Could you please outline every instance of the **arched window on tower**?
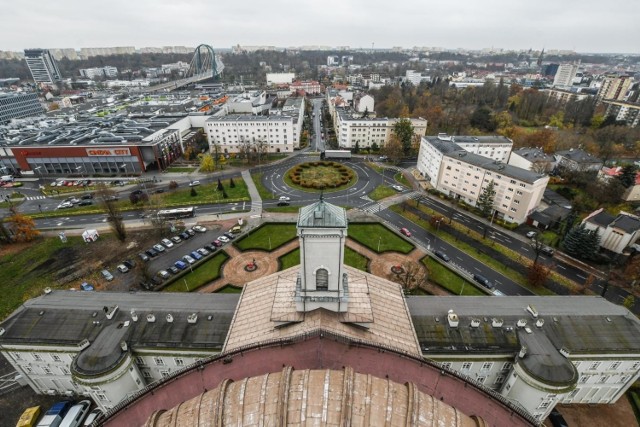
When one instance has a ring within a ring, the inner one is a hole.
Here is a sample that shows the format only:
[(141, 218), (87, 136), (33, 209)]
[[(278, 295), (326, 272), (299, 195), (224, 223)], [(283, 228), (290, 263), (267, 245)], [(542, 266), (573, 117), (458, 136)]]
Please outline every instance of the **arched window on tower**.
[(328, 270), (323, 268), (321, 268), (316, 271), (316, 290), (328, 290)]

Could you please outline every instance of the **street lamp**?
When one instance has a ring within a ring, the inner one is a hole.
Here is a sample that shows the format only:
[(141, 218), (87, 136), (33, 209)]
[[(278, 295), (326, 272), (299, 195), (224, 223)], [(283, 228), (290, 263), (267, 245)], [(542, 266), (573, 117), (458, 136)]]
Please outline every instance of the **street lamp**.
[(119, 166), (121, 167), (119, 168), (124, 169), (124, 173), (126, 176), (126, 171), (127, 173), (126, 169), (127, 165), (126, 163)]
[(377, 250), (378, 254), (380, 252), (381, 236), (379, 236), (379, 238)]
[(442, 220), (443, 219), (439, 219), (435, 222), (436, 224), (436, 231), (434, 235), (434, 249), (437, 242), (438, 234), (439, 230), (439, 226)]
[(41, 166), (40, 166), (33, 168), (33, 171), (37, 172), (37, 173), (39, 177), (40, 180), (42, 177), (42, 175), (40, 171), (39, 171), (41, 168)]

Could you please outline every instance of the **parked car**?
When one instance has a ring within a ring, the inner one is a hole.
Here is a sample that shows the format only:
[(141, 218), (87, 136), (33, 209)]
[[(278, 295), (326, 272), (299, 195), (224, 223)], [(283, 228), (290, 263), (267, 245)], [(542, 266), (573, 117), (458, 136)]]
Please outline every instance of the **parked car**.
[(147, 250), (144, 252), (152, 258), (158, 256), (159, 253), (153, 248), (151, 248)]
[(221, 247), (222, 246), (222, 242), (218, 240), (214, 240), (212, 243), (213, 245), (217, 247)]
[(86, 282), (84, 282), (80, 285), (80, 289), (84, 291), (93, 291), (94, 289), (94, 287), (90, 284)]
[(183, 240), (187, 240), (192, 236), (186, 232), (183, 232), (179, 234), (179, 237)]
[(127, 273), (129, 270), (129, 268), (123, 264), (119, 264), (116, 269), (122, 273)]
[(81, 200), (75, 197), (74, 197), (64, 200), (67, 201), (73, 204), (77, 204), (80, 203)]
[(195, 236), (196, 232), (191, 228), (188, 229), (184, 231), (190, 236)]
[(35, 426), (39, 416), (41, 412), (41, 406), (33, 406), (35, 407), (30, 407), (25, 410), (20, 417), (15, 427), (31, 427)]
[(101, 271), (102, 276), (108, 281), (112, 281), (114, 279), (113, 275), (107, 270), (105, 269)]
[(171, 239), (175, 244), (180, 243), (182, 242), (182, 238), (181, 240), (180, 236), (174, 236), (172, 237), (171, 238)]
[(49, 408), (45, 413), (42, 419), (39, 421), (38, 426), (58, 426), (69, 410), (72, 404), (72, 401), (65, 400), (56, 403)]
[(90, 426), (104, 415), (102, 411), (98, 408), (94, 408), (89, 414), (82, 425), (84, 427), (86, 427)]
[(233, 227), (228, 231), (234, 234), (237, 234), (241, 232), (242, 230), (240, 225), (237, 225)]
[(81, 199), (85, 200), (89, 200), (94, 198), (94, 195), (91, 193), (87, 194), (86, 194), (81, 197)]
[(408, 237), (411, 237), (411, 233), (408, 229), (403, 227), (403, 228), (400, 229), (401, 234), (402, 234)]
[(195, 225), (194, 227), (193, 225), (193, 230), (200, 233), (203, 233), (207, 231), (207, 228), (203, 226), (199, 225)]
[(160, 253), (165, 251), (166, 249), (163, 245), (159, 244), (155, 244), (154, 246), (153, 244), (153, 249)]
[(88, 413), (91, 406), (91, 401), (87, 400), (81, 400), (78, 404), (74, 405), (70, 408), (60, 424), (59, 423), (59, 427), (76, 427), (81, 425)]
[(78, 204), (78, 206), (84, 206), (93, 205), (93, 201), (88, 199), (84, 199), (86, 200), (81, 200)]
[(145, 253), (139, 253), (138, 255), (141, 259), (141, 260), (145, 262), (149, 261), (149, 256)]
[(530, 231), (526, 233), (526, 237), (528, 238), (532, 238), (536, 236), (537, 234), (538, 233), (534, 231)]
[(226, 232), (222, 234), (231, 240), (235, 239), (235, 235), (229, 232)]
[(398, 185), (392, 185), (392, 188), (397, 191), (399, 192), (403, 192), (404, 190), (404, 188), (402, 186)]
[(182, 270), (186, 269), (187, 265), (185, 262), (179, 260), (174, 263), (174, 265), (177, 269)]
[(192, 181), (189, 184), (190, 187), (198, 186), (200, 185), (200, 181), (196, 180)]
[(198, 248), (196, 251), (203, 256), (206, 256), (210, 254), (210, 253), (207, 249), (203, 248)]
[(222, 235), (217, 238), (217, 240), (218, 240), (224, 243), (228, 243), (230, 240), (229, 238), (223, 235)]
[(157, 275), (163, 279), (168, 279), (170, 276), (169, 272), (165, 270), (160, 270)]
[(174, 275), (179, 273), (180, 270), (175, 266), (171, 266), (166, 269), (171, 273), (174, 274)]
[(434, 255), (441, 259), (445, 262), (450, 262), (450, 257), (443, 252), (441, 251), (436, 251), (435, 250)]
[(163, 244), (166, 248), (170, 248), (174, 246), (173, 242), (170, 240), (166, 238), (165, 238), (161, 240), (162, 246)]
[(193, 264), (197, 261), (189, 255), (185, 255), (184, 257), (183, 255), (183, 260), (189, 264)]
[(192, 251), (190, 254), (190, 256), (196, 260), (198, 260), (202, 259), (202, 255), (196, 251)]
[(291, 204), (287, 201), (279, 201), (277, 204), (277, 206), (288, 206)]
[(216, 247), (214, 245), (210, 244), (206, 244), (205, 246), (204, 244), (204, 248), (213, 253), (214, 252), (216, 251)]
[(127, 259), (122, 262), (127, 268), (132, 269), (136, 266), (136, 265), (135, 261), (131, 260), (132, 259)]
[(476, 282), (489, 289), (493, 289), (495, 287), (494, 286), (488, 279), (481, 275), (477, 274), (473, 274), (473, 278)]

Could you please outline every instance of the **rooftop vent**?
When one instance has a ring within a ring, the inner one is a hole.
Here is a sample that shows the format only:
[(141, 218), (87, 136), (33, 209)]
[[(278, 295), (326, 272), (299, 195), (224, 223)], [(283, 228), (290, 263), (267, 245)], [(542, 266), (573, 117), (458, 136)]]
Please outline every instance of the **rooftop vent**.
[(147, 314), (146, 318), (148, 323), (154, 323), (156, 319), (155, 320), (155, 315), (151, 314)]
[(126, 352), (128, 350), (128, 346), (126, 342), (124, 341), (123, 340), (120, 344), (120, 346), (123, 352)]
[(172, 315), (172, 313), (171, 315), (170, 313), (166, 315), (166, 320), (168, 323), (172, 323), (174, 319)]
[(49, 287), (46, 287), (44, 290), (45, 295), (47, 295), (51, 293), (52, 291), (53, 290)]
[(131, 315), (132, 320), (135, 322), (139, 321), (138, 320), (138, 316), (136, 311), (132, 309), (130, 313)]
[(123, 327), (128, 327), (130, 325), (130, 321), (128, 320), (123, 323)]
[(566, 358), (568, 358), (570, 354), (569, 350), (564, 347), (563, 347), (559, 349), (560, 354), (564, 356)]
[(4, 335), (5, 331), (5, 330), (4, 328), (0, 328), (0, 336)]
[(536, 309), (533, 305), (532, 306), (531, 304), (527, 306), (526, 311), (530, 313), (533, 317), (533, 318), (537, 318), (538, 317), (538, 313)]
[(537, 326), (535, 327), (541, 328), (544, 324), (544, 319), (538, 319), (535, 324)]
[(493, 318), (492, 319), (492, 327), (497, 328), (498, 328), (502, 327), (503, 323), (503, 319)]
[(517, 322), (517, 327), (521, 328), (526, 326), (527, 324), (527, 323), (526, 319), (519, 319)]
[(448, 312), (448, 316), (447, 317), (449, 325), (451, 328), (455, 328), (457, 327), (459, 323), (459, 319), (457, 315), (457, 314), (454, 313), (453, 310), (449, 310)]
[(90, 345), (90, 341), (87, 339), (83, 339), (78, 345), (78, 347), (80, 351), (85, 349), (86, 348)]
[(108, 308), (106, 312), (106, 315), (107, 319), (111, 320), (114, 316), (116, 312), (117, 312), (119, 307), (116, 304), (116, 306)]
[(532, 334), (532, 330), (528, 327), (525, 327), (524, 329), (527, 334)]
[(190, 324), (195, 324), (197, 321), (198, 316), (197, 313), (191, 313), (187, 318), (187, 322)]
[(472, 319), (471, 322), (470, 326), (473, 328), (478, 328), (480, 324), (480, 320), (478, 319)]
[(524, 358), (526, 356), (527, 352), (527, 348), (526, 346), (522, 346), (519, 352), (518, 357), (520, 358)]

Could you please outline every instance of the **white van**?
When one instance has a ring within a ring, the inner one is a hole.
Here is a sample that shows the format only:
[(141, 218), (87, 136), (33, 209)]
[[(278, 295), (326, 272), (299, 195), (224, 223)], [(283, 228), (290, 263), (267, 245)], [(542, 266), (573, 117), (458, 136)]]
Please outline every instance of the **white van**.
[(71, 407), (58, 427), (77, 427), (82, 425), (82, 423), (87, 415), (91, 406), (91, 402), (88, 400), (84, 400)]

